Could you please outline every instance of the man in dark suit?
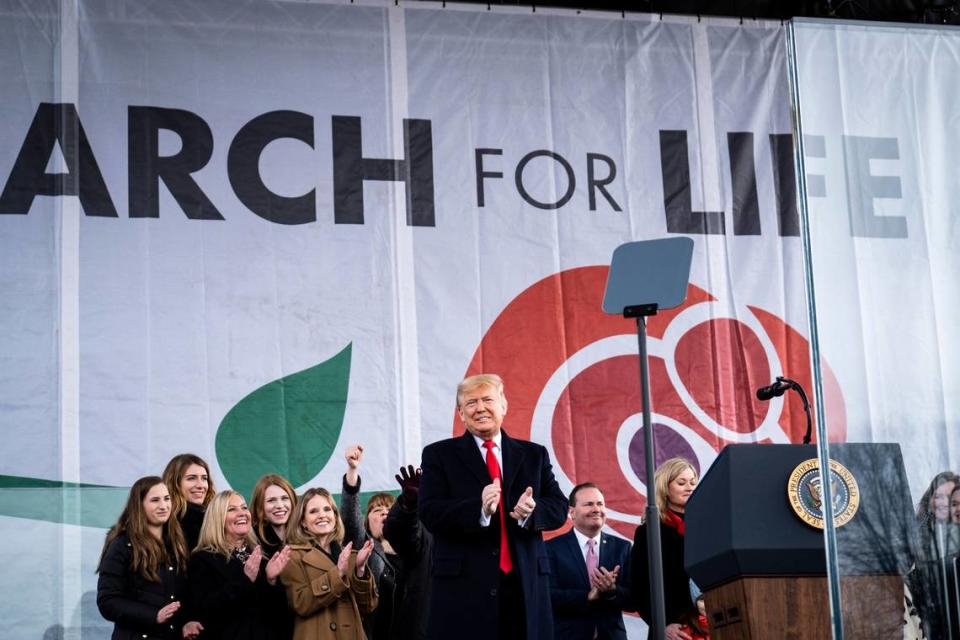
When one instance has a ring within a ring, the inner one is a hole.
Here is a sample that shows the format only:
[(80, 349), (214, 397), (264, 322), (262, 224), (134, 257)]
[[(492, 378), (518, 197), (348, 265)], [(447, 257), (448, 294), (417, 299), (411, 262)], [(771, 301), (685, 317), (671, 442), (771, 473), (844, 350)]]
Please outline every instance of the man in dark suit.
[(573, 488), (569, 498), (569, 515), (574, 525), (570, 531), (547, 542), (547, 549), (551, 564), (550, 580), (556, 640), (627, 640), (622, 612), (631, 602), (629, 591), (629, 575), (631, 542), (602, 532), (606, 519), (604, 499), (600, 490), (593, 483), (582, 483)]
[(427, 637), (437, 640), (553, 640), (553, 630), (549, 586), (549, 564), (541, 532), (561, 527), (565, 519), (566, 501), (554, 477), (548, 454), (543, 446), (509, 437), (501, 428), (507, 406), (502, 380), (497, 375), (483, 374), (465, 379), (457, 387), (457, 409), (467, 433), (429, 445), (423, 451), (419, 507), (421, 520), (434, 537), (430, 617)]

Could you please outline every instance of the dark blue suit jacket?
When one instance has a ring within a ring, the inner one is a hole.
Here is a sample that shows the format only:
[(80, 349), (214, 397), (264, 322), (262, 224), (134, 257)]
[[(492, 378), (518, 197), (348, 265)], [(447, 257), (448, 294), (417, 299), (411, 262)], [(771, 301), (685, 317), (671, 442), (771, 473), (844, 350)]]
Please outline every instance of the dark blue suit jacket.
[[(460, 437), (444, 440), (427, 446), (423, 452), (419, 507), (421, 520), (434, 537), (430, 616), (427, 637), (439, 640), (488, 640), (497, 636), (500, 531), (498, 514), (494, 514), (490, 526), (480, 527), (482, 489), (492, 482), (482, 455), (472, 435), (466, 433)], [(541, 532), (563, 526), (566, 516), (566, 499), (555, 480), (546, 448), (535, 443), (511, 438), (503, 432), (501, 444), (504, 503), (508, 512), (506, 520), (514, 569), (520, 577), (527, 617), (527, 640), (554, 640), (549, 589), (549, 563)], [(508, 514), (528, 486), (532, 487), (536, 508), (523, 529)]]
[(619, 565), (617, 587), (612, 597), (605, 597), (591, 602), (586, 599), (590, 588), (583, 554), (574, 531), (570, 531), (546, 542), (551, 565), (550, 579), (556, 640), (592, 640), (596, 629), (598, 640), (627, 640), (622, 611), (630, 608), (631, 600), (629, 591), (631, 542), (602, 532), (599, 548), (599, 565), (609, 570)]

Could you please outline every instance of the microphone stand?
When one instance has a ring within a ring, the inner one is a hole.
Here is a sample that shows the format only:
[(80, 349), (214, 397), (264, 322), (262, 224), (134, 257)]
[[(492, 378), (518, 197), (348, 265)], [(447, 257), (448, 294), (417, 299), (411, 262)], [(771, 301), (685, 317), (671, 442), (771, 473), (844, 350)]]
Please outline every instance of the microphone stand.
[(796, 391), (799, 395), (802, 401), (806, 419), (806, 424), (807, 426), (805, 435), (803, 439), (803, 444), (810, 444), (812, 433), (812, 420), (809, 402), (807, 397), (801, 385), (793, 381), (790, 381), (790, 388)]
[[(798, 393), (802, 401), (805, 414), (807, 427), (803, 440), (803, 444), (810, 444), (812, 433), (812, 419), (809, 402), (806, 393), (800, 384), (793, 380), (782, 376), (777, 376), (774, 383), (782, 386), (773, 392), (774, 397), (782, 396), (788, 390), (793, 390)], [(771, 388), (767, 387), (757, 391), (758, 398), (762, 400), (769, 400), (770, 398), (760, 396), (761, 391), (766, 391)]]

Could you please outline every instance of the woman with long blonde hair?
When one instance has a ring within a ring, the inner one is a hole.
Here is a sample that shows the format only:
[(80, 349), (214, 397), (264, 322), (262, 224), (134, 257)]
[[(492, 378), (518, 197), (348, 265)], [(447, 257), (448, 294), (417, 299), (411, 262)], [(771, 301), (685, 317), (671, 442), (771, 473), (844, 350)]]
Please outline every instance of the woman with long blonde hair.
[(139, 638), (195, 638), (203, 627), (186, 617), (186, 610), (182, 605), (186, 590), (187, 549), (178, 523), (172, 516), (172, 500), (168, 488), (160, 477), (148, 476), (137, 480), (131, 487), (126, 504), (116, 524), (108, 531), (98, 567), (97, 605), (104, 618), (115, 623), (112, 640)]
[(286, 531), (286, 541), (291, 551), (290, 560), (281, 576), (287, 595), (288, 604), (295, 611), (293, 640), (318, 640), (336, 637), (342, 640), (367, 640), (362, 625), (362, 618), (377, 606), (377, 593), (373, 577), (366, 565), (374, 545), (369, 539), (359, 550), (353, 550), (351, 542), (341, 547), (344, 536), (344, 526), (333, 498), (325, 488), (315, 488), (307, 491), (298, 502)]
[(192, 555), (189, 566), (190, 601), (192, 609), (204, 627), (204, 638), (231, 640), (282, 640), (281, 627), (274, 618), (285, 598), (283, 588), (277, 579), (289, 560), (289, 548), (285, 547), (269, 558), (265, 557), (252, 531), (252, 518), (243, 496), (231, 489), (216, 495), (207, 506), (197, 548)]
[(660, 523), (643, 523), (637, 528), (631, 558), (631, 577), (636, 608), (645, 621), (650, 622), (649, 565), (647, 555), (647, 526), (656, 526), (660, 528), (665, 608), (665, 639), (670, 640), (689, 640), (693, 637), (684, 624), (697, 616), (697, 610), (690, 594), (690, 579), (684, 567), (685, 506), (690, 495), (698, 483), (698, 472), (691, 462), (683, 458), (671, 458), (662, 463), (655, 471), (655, 487), (654, 496), (660, 515)]
[(180, 524), (185, 538), (188, 551), (192, 551), (196, 547), (203, 520), (204, 511), (216, 492), (209, 466), (202, 458), (191, 453), (184, 453), (173, 457), (166, 466), (163, 473), (163, 480), (168, 486), (173, 502), (174, 516)]

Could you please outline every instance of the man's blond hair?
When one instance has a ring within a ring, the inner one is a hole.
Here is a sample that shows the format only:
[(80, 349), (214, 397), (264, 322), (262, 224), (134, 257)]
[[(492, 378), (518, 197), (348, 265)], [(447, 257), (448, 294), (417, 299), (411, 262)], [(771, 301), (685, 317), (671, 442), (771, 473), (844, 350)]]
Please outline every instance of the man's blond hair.
[(502, 378), (496, 374), (488, 374), (484, 373), (468, 377), (463, 380), (458, 384), (456, 397), (457, 401), (457, 407), (460, 408), (463, 395), (481, 387), (487, 386), (494, 387), (505, 410), (507, 406), (507, 401), (504, 392), (504, 386)]

